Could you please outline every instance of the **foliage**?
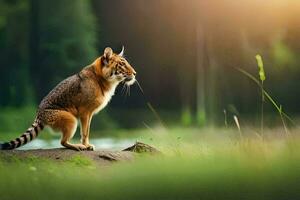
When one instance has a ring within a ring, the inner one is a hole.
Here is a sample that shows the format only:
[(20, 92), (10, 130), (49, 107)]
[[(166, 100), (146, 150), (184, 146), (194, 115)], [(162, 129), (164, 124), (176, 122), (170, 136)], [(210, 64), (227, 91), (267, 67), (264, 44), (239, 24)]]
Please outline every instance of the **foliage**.
[(190, 108), (186, 106), (183, 110), (181, 116), (181, 121), (182, 125), (187, 126), (191, 125), (192, 123), (192, 116)]
[(96, 39), (96, 25), (95, 20), (91, 11), (89, 1), (85, 1), (77, 0), (73, 1), (67, 0), (60, 1), (62, 0), (49, 1), (45, 0), (36, 2), (38, 5), (37, 9), (39, 21), (38, 26), (36, 30), (39, 36), (39, 40), (37, 40), (36, 48), (38, 48), (37, 54), (34, 59), (38, 61), (36, 68), (31, 70), (36, 72), (35, 90), (38, 91), (38, 99), (40, 99), (60, 81), (68, 76), (77, 72), (88, 64), (93, 62), (97, 54), (95, 49)]
[(72, 0), (49, 1), (23, 0), (7, 1), (1, 0), (0, 5), (0, 61), (1, 65), (0, 72), (0, 106), (24, 106), (34, 103), (34, 100), (39, 100), (45, 95), (61, 80), (74, 73), (93, 61), (97, 55), (96, 50), (96, 23), (90, 7), (90, 1)]
[(3, 199), (24, 198), (24, 191), (26, 191), (26, 198), (31, 199), (123, 199), (273, 199), (299, 199), (298, 187), (300, 178), (299, 169), (300, 165), (299, 160), (299, 140), (285, 140), (280, 138), (262, 141), (261, 139), (250, 138), (242, 140), (223, 138), (227, 134), (222, 130), (218, 130), (224, 135), (220, 136), (218, 140), (209, 132), (201, 140), (198, 134), (182, 134), (182, 129), (171, 133), (171, 135), (181, 134), (183, 138), (175, 144), (169, 136), (160, 139), (152, 142), (163, 152), (164, 156), (149, 156), (138, 157), (135, 162), (113, 164), (105, 167), (100, 167), (79, 157), (71, 162), (56, 162), (35, 158), (23, 159), (15, 158), (9, 161), (1, 159), (0, 164), (0, 191)]
[(28, 61), (28, 32), (29, 28), (28, 17), (28, 1), (17, 0), (15, 1), (0, 1), (0, 61), (1, 65), (0, 70), (0, 83), (1, 87), (0, 92), (0, 106), (19, 106), (31, 103), (33, 99), (31, 89), (31, 82), (29, 74)]
[(36, 108), (32, 106), (27, 106), (29, 107), (16, 108), (12, 107), (8, 107), (1, 109), (0, 116), (0, 131), (1, 133), (8, 132), (18, 132), (27, 130), (31, 125), (34, 120), (34, 115), (36, 111)]
[(295, 67), (295, 65), (297, 61), (295, 53), (282, 39), (278, 39), (274, 41), (273, 44), (272, 56), (275, 62), (275, 66), (279, 69), (280, 72), (284, 72), (285, 71), (289, 68)]

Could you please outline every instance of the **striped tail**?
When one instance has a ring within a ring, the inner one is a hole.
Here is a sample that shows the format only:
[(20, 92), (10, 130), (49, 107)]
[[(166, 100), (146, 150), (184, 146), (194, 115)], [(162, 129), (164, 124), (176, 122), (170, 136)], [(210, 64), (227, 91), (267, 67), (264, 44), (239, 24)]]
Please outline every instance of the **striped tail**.
[(11, 142), (5, 142), (7, 143), (0, 144), (0, 149), (3, 150), (9, 150), (17, 148), (23, 145), (24, 145), (32, 140), (37, 137), (39, 132), (44, 128), (43, 124), (39, 121), (41, 120), (36, 119), (33, 123), (31, 127), (27, 129), (28, 130), (19, 137), (14, 140), (9, 141)]

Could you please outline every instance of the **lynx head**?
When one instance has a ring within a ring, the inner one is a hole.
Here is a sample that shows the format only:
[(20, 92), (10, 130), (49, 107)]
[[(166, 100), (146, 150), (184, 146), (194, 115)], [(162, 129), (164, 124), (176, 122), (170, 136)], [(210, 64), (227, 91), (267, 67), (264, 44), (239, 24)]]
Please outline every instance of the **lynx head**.
[(124, 81), (128, 85), (132, 85), (135, 81), (135, 77), (136, 73), (134, 69), (128, 62), (125, 58), (124, 55), (124, 46), (119, 54), (114, 53), (112, 49), (110, 47), (106, 47), (103, 54), (100, 58), (102, 74), (103, 78), (104, 78), (108, 81), (113, 82), (119, 82)]

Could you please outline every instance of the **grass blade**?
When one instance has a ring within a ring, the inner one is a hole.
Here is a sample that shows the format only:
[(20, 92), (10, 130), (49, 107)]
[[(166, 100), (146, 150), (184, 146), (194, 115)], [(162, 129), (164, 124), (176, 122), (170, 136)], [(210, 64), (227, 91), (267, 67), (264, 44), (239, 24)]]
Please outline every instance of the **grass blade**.
[(237, 70), (245, 75), (250, 79), (256, 83), (262, 90), (264, 94), (267, 98), (273, 105), (276, 109), (280, 115), (281, 116), (282, 120), (285, 130), (287, 130), (287, 128), (285, 124), (284, 119), (282, 117), (284, 117), (290, 121), (293, 125), (295, 125), (294, 121), (284, 112), (282, 110), (275, 101), (263, 87), (262, 89), (262, 86), (258, 79), (256, 78), (251, 74), (244, 70), (240, 68), (237, 68)]

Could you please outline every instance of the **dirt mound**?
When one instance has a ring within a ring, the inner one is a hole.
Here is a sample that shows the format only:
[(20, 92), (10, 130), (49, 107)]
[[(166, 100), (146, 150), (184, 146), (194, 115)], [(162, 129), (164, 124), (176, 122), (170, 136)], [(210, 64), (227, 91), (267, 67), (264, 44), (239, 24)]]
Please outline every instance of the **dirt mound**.
[(121, 151), (101, 150), (91, 151), (76, 151), (68, 149), (63, 148), (47, 149), (21, 150), (4, 150), (0, 151), (0, 156), (5, 159), (9, 159), (13, 157), (24, 158), (33, 157), (49, 159), (59, 161), (65, 161), (70, 159), (75, 156), (80, 156), (88, 158), (94, 161), (99, 164), (103, 165), (111, 163), (117, 161), (130, 161), (134, 159), (136, 154), (143, 153), (147, 153), (154, 154), (161, 153), (157, 149), (141, 142), (137, 142), (132, 146), (125, 149)]

